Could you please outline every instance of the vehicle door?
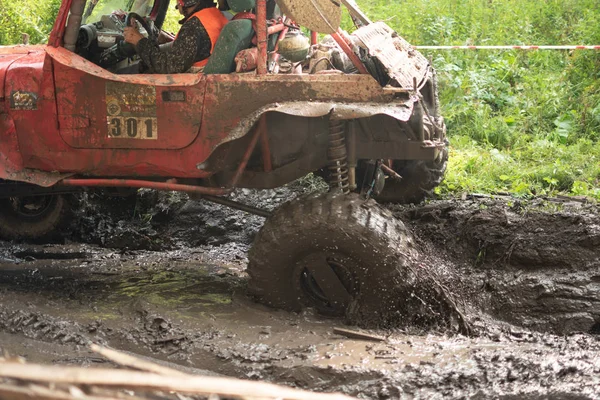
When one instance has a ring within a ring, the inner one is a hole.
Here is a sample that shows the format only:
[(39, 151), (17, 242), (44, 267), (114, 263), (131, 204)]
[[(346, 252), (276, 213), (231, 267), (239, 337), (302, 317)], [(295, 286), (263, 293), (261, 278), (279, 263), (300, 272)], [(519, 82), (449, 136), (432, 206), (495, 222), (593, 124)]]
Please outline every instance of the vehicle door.
[[(48, 52), (53, 61), (60, 135), (67, 144), (75, 148), (128, 149), (180, 149), (189, 145), (197, 136), (200, 128), (206, 80), (202, 74), (150, 75), (139, 74), (127, 75), (116, 74), (95, 64), (89, 53), (80, 51), (72, 52), (63, 47), (48, 47)], [(158, 4), (166, 0), (96, 0), (90, 0), (84, 13), (84, 19), (79, 32), (78, 48), (83, 40), (90, 40), (85, 35), (91, 32), (95, 36), (92, 50), (104, 52), (120, 39), (119, 30), (125, 26), (119, 24), (126, 12), (134, 10), (142, 16), (152, 15)], [(93, 11), (89, 11), (92, 4)]]

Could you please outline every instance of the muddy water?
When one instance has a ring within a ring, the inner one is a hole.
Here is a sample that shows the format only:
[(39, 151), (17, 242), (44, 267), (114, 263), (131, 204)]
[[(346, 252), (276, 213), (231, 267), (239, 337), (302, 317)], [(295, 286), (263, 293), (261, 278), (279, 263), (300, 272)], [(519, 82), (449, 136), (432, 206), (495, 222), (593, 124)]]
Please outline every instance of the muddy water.
[[(333, 327), (344, 327), (344, 321), (324, 318), (309, 311), (298, 315), (266, 308), (246, 298), (245, 251), (261, 220), (197, 201), (183, 204), (169, 224), (157, 225), (118, 222), (102, 217), (102, 224), (113, 233), (126, 232), (129, 238), (143, 237), (141, 247), (154, 248), (168, 236), (169, 244), (157, 252), (98, 242), (42, 245), (0, 243), (0, 348), (33, 362), (100, 366), (108, 362), (85, 347), (92, 342), (108, 345), (194, 372), (264, 380), (323, 391), (340, 391), (366, 399), (403, 398), (597, 398), (600, 385), (600, 344), (597, 326), (600, 316), (598, 289), (600, 272), (598, 213), (593, 207), (572, 205), (548, 210), (548, 205), (528, 205), (526, 212), (515, 210), (513, 204), (486, 201), (442, 202), (419, 207), (394, 207), (394, 213), (412, 227), (424, 254), (423, 262), (440, 263), (461, 272), (461, 280), (453, 291), (461, 293), (465, 311), (478, 334), (471, 338), (447, 332), (371, 331), (386, 340), (379, 342), (352, 340), (333, 333)], [(223, 231), (213, 244), (188, 232), (196, 226), (197, 233)], [(260, 205), (264, 199), (250, 192), (239, 196)], [(270, 198), (275, 205), (292, 195), (281, 191)], [(220, 220), (204, 224), (218, 213)], [(237, 223), (240, 229), (227, 229)]]

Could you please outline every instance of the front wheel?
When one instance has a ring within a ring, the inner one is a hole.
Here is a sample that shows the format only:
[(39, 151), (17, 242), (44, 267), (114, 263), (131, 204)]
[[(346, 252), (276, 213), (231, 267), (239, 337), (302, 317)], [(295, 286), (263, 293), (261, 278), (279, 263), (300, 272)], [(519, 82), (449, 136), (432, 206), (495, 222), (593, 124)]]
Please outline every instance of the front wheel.
[(405, 314), (412, 314), (416, 309), (414, 290), (419, 282), (413, 266), (417, 255), (413, 239), (404, 224), (371, 200), (366, 202), (357, 195), (321, 194), (298, 199), (281, 206), (266, 223), (258, 234), (249, 255), (250, 292), (258, 301), (273, 307), (294, 311), (299, 311), (306, 307), (311, 307), (326, 315), (348, 317), (350, 322), (365, 326), (382, 326), (397, 325), (399, 321), (409, 321)]
[(69, 203), (65, 195), (44, 195), (46, 196), (15, 197), (0, 199), (0, 238), (8, 240), (23, 239), (28, 240), (43, 239), (51, 237), (66, 224), (71, 211)]
[(448, 146), (446, 145), (442, 150), (437, 159), (430, 161), (415, 160), (407, 161), (394, 161), (393, 168), (403, 179), (397, 180), (387, 179), (383, 190), (376, 198), (377, 201), (384, 203), (417, 204), (428, 198), (433, 196), (434, 189), (441, 184), (444, 178), (448, 162)]

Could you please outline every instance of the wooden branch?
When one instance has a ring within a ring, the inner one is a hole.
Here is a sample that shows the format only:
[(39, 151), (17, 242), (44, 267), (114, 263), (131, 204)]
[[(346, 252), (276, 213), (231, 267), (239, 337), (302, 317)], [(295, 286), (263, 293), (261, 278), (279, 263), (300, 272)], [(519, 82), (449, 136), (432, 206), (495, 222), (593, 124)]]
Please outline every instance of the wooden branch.
[(345, 329), (339, 328), (334, 328), (333, 333), (337, 334), (353, 339), (373, 341), (380, 342), (387, 340), (382, 337), (362, 332)]
[(331, 394), (308, 392), (268, 383), (248, 381), (230, 378), (191, 376), (165, 376), (152, 373), (101, 368), (87, 368), (47, 366), (32, 364), (1, 363), (0, 368), (0, 377), (47, 383), (78, 385), (91, 385), (115, 388), (137, 390), (153, 390), (207, 395), (214, 394), (240, 398), (255, 398), (297, 400), (357, 400), (351, 397), (336, 393)]
[[(73, 400), (82, 399), (65, 391), (53, 390), (47, 388), (36, 386), (32, 386), (28, 387), (5, 384), (0, 384), (0, 399), (23, 400)], [(86, 396), (85, 400), (114, 400), (113, 396), (110, 397)]]
[(144, 360), (119, 351), (93, 344), (90, 347), (92, 351), (96, 352), (109, 360), (114, 362), (117, 364), (142, 371), (150, 372), (167, 376), (191, 376), (184, 372)]
[[(93, 396), (103, 398), (108, 397), (112, 400), (147, 400), (150, 398), (142, 394), (134, 395), (130, 389), (126, 391), (119, 388), (106, 388), (95, 386), (88, 386), (87, 388), (89, 392), (86, 396)], [(76, 400), (82, 400), (81, 396), (76, 398)], [(158, 399), (161, 397), (152, 397), (152, 399)], [(85, 397), (84, 400), (87, 400), (87, 397)]]

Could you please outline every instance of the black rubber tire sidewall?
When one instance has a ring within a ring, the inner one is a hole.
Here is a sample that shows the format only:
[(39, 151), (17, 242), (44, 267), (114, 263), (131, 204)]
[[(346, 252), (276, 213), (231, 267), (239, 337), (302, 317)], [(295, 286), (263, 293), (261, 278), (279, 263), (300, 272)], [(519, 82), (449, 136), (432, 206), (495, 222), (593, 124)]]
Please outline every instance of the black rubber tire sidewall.
[(326, 251), (350, 257), (355, 263), (353, 272), (361, 290), (352, 303), (348, 312), (359, 318), (364, 323), (371, 325), (385, 325), (388, 320), (395, 317), (409, 297), (416, 278), (409, 267), (415, 253), (413, 240), (404, 225), (393, 217), (389, 211), (381, 209), (374, 201), (366, 203), (355, 195), (311, 195), (282, 206), (265, 224), (257, 236), (249, 254), (248, 272), (251, 278), (249, 286), (250, 293), (263, 303), (273, 307), (294, 311), (299, 311), (311, 304), (299, 289), (295, 276), (297, 261), (312, 252)]
[(16, 240), (20, 239), (29, 240), (37, 240), (51, 238), (57, 236), (60, 229), (66, 225), (71, 215), (70, 203), (65, 195), (51, 195), (51, 202), (42, 214), (33, 218), (24, 218), (13, 211), (6, 203), (9, 199), (0, 199), (0, 238), (7, 240)]

